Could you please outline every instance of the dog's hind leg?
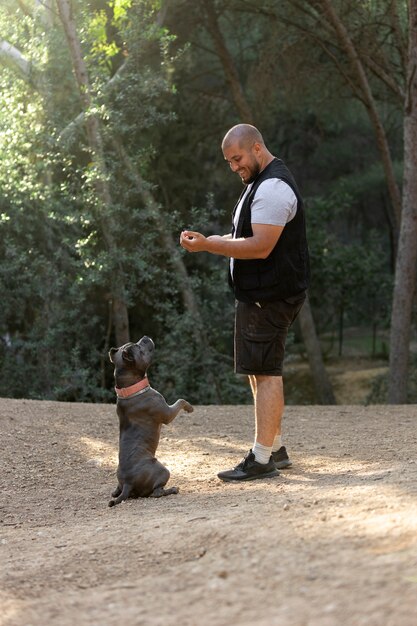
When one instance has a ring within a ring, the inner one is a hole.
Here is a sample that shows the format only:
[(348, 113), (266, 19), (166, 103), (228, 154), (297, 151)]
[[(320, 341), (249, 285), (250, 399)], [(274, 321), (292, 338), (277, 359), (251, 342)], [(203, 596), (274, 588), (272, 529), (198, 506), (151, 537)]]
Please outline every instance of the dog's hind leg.
[(172, 487), (167, 489), (164, 489), (164, 487), (158, 487), (154, 489), (154, 490), (150, 495), (149, 497), (154, 497), (156, 498), (173, 494), (177, 494), (180, 490), (176, 487)]
[(115, 506), (128, 498), (131, 492), (132, 488), (132, 486), (126, 483), (124, 483), (123, 488), (119, 496), (114, 500), (110, 500), (108, 504), (109, 507)]

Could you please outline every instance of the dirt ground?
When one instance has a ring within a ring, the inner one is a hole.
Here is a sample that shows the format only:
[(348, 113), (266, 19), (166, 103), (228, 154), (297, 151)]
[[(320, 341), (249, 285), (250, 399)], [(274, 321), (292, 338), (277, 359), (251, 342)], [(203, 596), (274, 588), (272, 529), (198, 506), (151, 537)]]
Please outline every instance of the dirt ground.
[(193, 415), (181, 414), (164, 430), (157, 457), (171, 469), (170, 485), (179, 487), (181, 493), (164, 498), (132, 500), (111, 509), (107, 505), (115, 480), (118, 429), (114, 406), (0, 399), (1, 467), (0, 545), (0, 625), (6, 626), (175, 626), (417, 626), (417, 406), (289, 406), (284, 421), (285, 441), (294, 465), (278, 477), (241, 484), (223, 483), (216, 478), (217, 471), (234, 466), (250, 446), (253, 435), (251, 406), (197, 406)]

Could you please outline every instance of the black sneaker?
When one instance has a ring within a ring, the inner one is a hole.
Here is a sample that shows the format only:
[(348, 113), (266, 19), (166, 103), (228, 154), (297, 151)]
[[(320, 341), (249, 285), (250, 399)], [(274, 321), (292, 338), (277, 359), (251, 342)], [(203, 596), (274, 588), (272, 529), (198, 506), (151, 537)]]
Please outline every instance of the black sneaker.
[(233, 469), (218, 473), (218, 476), (221, 480), (230, 482), (233, 481), (245, 481), (270, 477), (280, 475), (271, 456), (267, 464), (263, 464), (256, 462), (253, 452), (250, 450), (243, 460)]
[(272, 452), (272, 458), (277, 469), (285, 469), (291, 466), (292, 463), (288, 456), (286, 449), (283, 445), (278, 451)]

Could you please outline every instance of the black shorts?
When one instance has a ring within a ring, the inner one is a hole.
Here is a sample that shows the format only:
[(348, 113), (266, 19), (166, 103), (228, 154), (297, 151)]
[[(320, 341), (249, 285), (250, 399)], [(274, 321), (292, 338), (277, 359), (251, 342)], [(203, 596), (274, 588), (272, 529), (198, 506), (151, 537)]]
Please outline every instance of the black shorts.
[(297, 316), (306, 297), (305, 291), (304, 293), (282, 300), (259, 304), (236, 301), (235, 322), (235, 372), (241, 374), (252, 375), (256, 374), (274, 376), (282, 376), (283, 363), (285, 352), (285, 344), (288, 330)]

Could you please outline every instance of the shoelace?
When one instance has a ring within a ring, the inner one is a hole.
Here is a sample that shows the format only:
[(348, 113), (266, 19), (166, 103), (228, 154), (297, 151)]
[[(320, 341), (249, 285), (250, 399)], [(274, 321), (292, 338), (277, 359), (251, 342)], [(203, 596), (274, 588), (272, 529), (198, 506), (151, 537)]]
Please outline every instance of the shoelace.
[(235, 468), (236, 469), (242, 469), (242, 470), (246, 469), (247, 466), (249, 462), (249, 458), (251, 454), (251, 452), (248, 452), (244, 458)]

